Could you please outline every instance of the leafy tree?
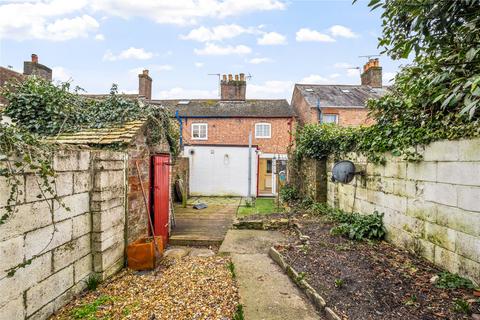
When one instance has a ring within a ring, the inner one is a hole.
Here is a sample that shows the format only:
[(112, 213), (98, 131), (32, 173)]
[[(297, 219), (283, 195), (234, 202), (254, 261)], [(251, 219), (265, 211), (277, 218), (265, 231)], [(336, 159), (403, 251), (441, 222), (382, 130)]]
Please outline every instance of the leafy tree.
[(383, 33), (379, 40), (379, 47), (393, 59), (406, 58), (413, 54), (414, 58), (412, 65), (403, 69), (396, 78), (394, 89), (395, 96), (400, 100), (404, 100), (402, 107), (421, 109), (421, 113), (416, 112), (419, 117), (429, 117), (436, 113), (457, 112), (461, 115), (467, 114), (470, 119), (478, 118), (480, 101), (480, 0), (371, 0), (369, 6), (373, 9), (383, 8), (382, 21)]

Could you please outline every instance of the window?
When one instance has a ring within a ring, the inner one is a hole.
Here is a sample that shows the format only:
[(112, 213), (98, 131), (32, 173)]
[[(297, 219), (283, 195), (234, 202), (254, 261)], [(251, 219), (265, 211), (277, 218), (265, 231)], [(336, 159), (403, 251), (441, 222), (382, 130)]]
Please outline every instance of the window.
[(322, 114), (322, 123), (332, 123), (337, 124), (338, 122), (338, 115), (336, 114)]
[(197, 140), (207, 140), (208, 138), (208, 124), (204, 123), (193, 123), (192, 126), (192, 139)]
[(255, 124), (255, 138), (271, 138), (271, 124), (267, 123), (259, 123)]
[(266, 172), (267, 174), (271, 174), (272, 172), (272, 160), (270, 159), (268, 159), (266, 163)]

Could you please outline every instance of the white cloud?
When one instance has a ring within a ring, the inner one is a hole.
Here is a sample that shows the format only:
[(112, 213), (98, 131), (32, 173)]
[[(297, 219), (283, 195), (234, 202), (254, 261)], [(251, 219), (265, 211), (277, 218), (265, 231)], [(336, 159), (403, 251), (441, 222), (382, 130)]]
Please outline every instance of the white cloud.
[(302, 28), (296, 32), (296, 40), (299, 42), (335, 42), (335, 40), (331, 36), (327, 34), (321, 33), (318, 31), (307, 28)]
[(204, 64), (203, 62), (196, 62), (194, 63), (195, 67), (200, 68), (201, 68), (205, 65)]
[(167, 0), (145, 0), (141, 1), (135, 0), (93, 0), (93, 9), (125, 18), (138, 17), (148, 18), (158, 23), (162, 23), (182, 25), (197, 23), (199, 19), (207, 17), (217, 18), (218, 17), (223, 18), (229, 16), (235, 16), (251, 12), (278, 10), (282, 10), (286, 8), (286, 4), (282, 1), (276, 0), (206, 0), (195, 1), (191, 0), (179, 0), (175, 1)]
[(397, 73), (395, 72), (384, 72), (382, 76), (382, 79), (383, 85), (392, 85), (394, 81), (393, 81)]
[(322, 76), (318, 74), (311, 74), (301, 79), (299, 83), (308, 84), (329, 84), (336, 83), (338, 78), (342, 76), (338, 73), (334, 73), (327, 76)]
[(151, 52), (149, 52), (142, 48), (139, 48), (131, 47), (127, 49), (122, 51), (117, 55), (114, 55), (111, 51), (107, 51), (104, 55), (103, 59), (109, 61), (124, 60), (131, 59), (142, 60), (146, 60), (150, 59), (155, 55)]
[(63, 67), (59, 66), (54, 66), (56, 67), (52, 67), (52, 76), (54, 81), (58, 81), (65, 82), (72, 80), (72, 77), (69, 71)]
[(97, 29), (99, 25), (97, 21), (92, 17), (88, 15), (79, 15), (78, 11), (85, 9), (88, 5), (88, 0), (82, 0), (74, 1), (66, 0), (53, 0), (49, 1), (34, 1), (11, 2), (0, 6), (0, 39), (13, 39), (18, 40), (37, 39), (53, 41), (62, 41), (86, 36)]
[(268, 32), (264, 34), (263, 35), (263, 36), (257, 40), (257, 44), (262, 45), (282, 45), (287, 43), (286, 38), (285, 36), (279, 33), (275, 32)]
[(265, 82), (262, 84), (249, 84), (247, 88), (247, 98), (261, 98), (265, 99), (270, 98), (282, 98), (289, 99), (291, 96), (293, 88), (293, 81), (271, 80)]
[(273, 60), (269, 58), (263, 57), (256, 57), (258, 58), (253, 58), (249, 60), (248, 59), (248, 63), (253, 64), (260, 64), (270, 62), (274, 61)]
[(351, 29), (341, 25), (335, 25), (331, 27), (330, 26), (329, 30), (332, 36), (335, 37), (353, 38), (357, 38), (359, 36), (358, 35), (354, 33)]
[(236, 37), (242, 34), (249, 33), (255, 33), (259, 32), (254, 28), (246, 28), (239, 25), (233, 24), (228, 25), (222, 25), (216, 26), (212, 28), (208, 28), (203, 26), (192, 30), (186, 35), (181, 35), (180, 38), (184, 40), (192, 40), (200, 42), (204, 42), (219, 41)]
[(195, 48), (194, 50), (195, 54), (200, 55), (233, 55), (231, 54), (243, 55), (248, 54), (252, 51), (250, 47), (244, 45), (228, 46), (222, 46), (210, 43), (207, 43), (204, 48), (200, 49)]
[(101, 41), (105, 40), (105, 36), (102, 34), (98, 34), (95, 36), (95, 40), (100, 41)]
[(180, 87), (175, 87), (170, 89), (157, 92), (155, 96), (156, 99), (196, 99), (194, 98), (201, 99), (212, 99), (218, 98), (218, 90), (210, 90), (188, 89)]

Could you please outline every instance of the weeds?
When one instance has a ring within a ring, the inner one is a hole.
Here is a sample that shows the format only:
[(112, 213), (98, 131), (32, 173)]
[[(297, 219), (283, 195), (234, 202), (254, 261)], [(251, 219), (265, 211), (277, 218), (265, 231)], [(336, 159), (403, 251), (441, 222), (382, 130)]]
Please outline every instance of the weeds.
[(372, 214), (366, 215), (361, 215), (357, 213), (349, 214), (342, 212), (337, 212), (332, 216), (335, 220), (340, 222), (341, 224), (332, 228), (331, 233), (335, 235), (342, 235), (354, 240), (379, 239), (383, 239), (386, 233), (383, 222), (383, 215), (376, 211)]
[(472, 313), (471, 308), (469, 303), (463, 299), (455, 299), (454, 301), (453, 310), (458, 313), (470, 314)]
[(91, 274), (86, 281), (86, 283), (88, 290), (92, 291), (96, 290), (98, 286), (100, 283), (100, 277), (96, 274)]
[(233, 279), (237, 278), (236, 277), (235, 265), (234, 264), (232, 261), (229, 261), (227, 265), (227, 267), (230, 272)]
[(234, 315), (233, 318), (233, 320), (245, 320), (244, 315), (243, 306), (242, 304), (238, 304)]
[(412, 295), (406, 300), (404, 304), (408, 306), (415, 305), (417, 301), (417, 296), (414, 294)]
[(461, 289), (459, 288), (468, 289), (475, 289), (475, 285), (468, 279), (462, 277), (457, 274), (453, 274), (449, 272), (442, 272), (438, 274), (439, 278), (437, 282), (436, 283), (436, 287), (444, 289)]
[(335, 279), (334, 281), (334, 285), (336, 288), (340, 288), (344, 286), (345, 282), (344, 280), (339, 278), (340, 279)]
[(306, 275), (306, 273), (304, 272), (299, 272), (297, 277), (297, 281), (299, 282), (305, 279)]
[(73, 319), (96, 319), (95, 314), (98, 310), (100, 306), (104, 304), (109, 302), (113, 302), (113, 298), (109, 296), (105, 295), (102, 295), (91, 303), (87, 304), (85, 304), (72, 310), (72, 311), (71, 315)]

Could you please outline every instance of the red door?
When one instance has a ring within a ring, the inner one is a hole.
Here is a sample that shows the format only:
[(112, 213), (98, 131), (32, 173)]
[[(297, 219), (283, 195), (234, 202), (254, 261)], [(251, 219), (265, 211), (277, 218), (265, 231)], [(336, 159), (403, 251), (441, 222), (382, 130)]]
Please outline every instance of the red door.
[(157, 236), (162, 236), (163, 244), (165, 246), (168, 240), (169, 210), (169, 154), (159, 155), (153, 156), (153, 222), (155, 234)]

